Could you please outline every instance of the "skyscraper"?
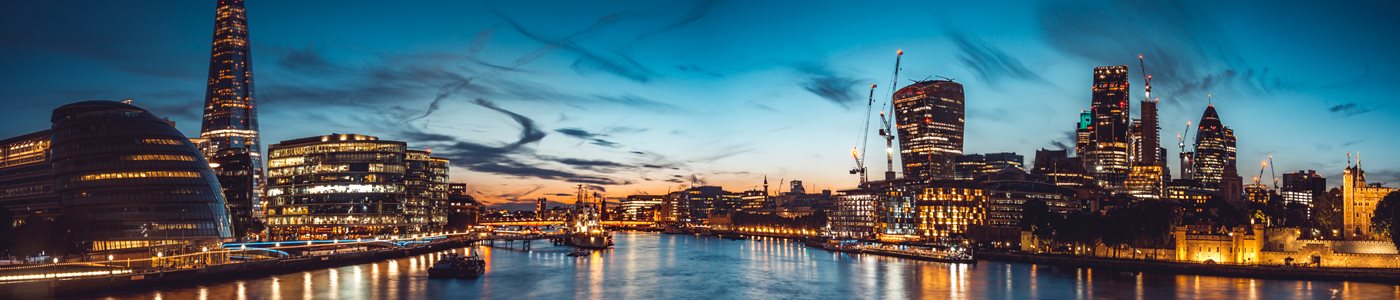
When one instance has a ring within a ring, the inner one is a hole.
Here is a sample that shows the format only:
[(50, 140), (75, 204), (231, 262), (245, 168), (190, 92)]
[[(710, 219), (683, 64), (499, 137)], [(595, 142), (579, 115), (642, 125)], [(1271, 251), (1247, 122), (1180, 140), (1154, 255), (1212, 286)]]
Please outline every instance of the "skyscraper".
[(1091, 113), (1087, 111), (1082, 111), (1080, 114), (1079, 120), (1076, 124), (1076, 134), (1075, 147), (1073, 155), (1083, 157), (1090, 144), (1091, 134), (1090, 128), (1092, 127), (1093, 122)]
[(1198, 123), (1198, 130), (1195, 142), (1195, 158), (1193, 178), (1199, 180), (1209, 188), (1217, 188), (1222, 181), (1227, 168), (1233, 167), (1235, 153), (1227, 151), (1227, 143), (1233, 144), (1233, 135), (1222, 123), (1213, 105), (1209, 105)]
[(1128, 71), (1126, 64), (1116, 66), (1103, 66), (1094, 68), (1093, 90), (1091, 111), (1093, 122), (1090, 127), (1090, 144), (1084, 155), (1089, 170), (1102, 187), (1121, 190), (1127, 177), (1130, 165), (1128, 149), (1130, 120), (1129, 116)]
[(232, 164), (218, 164), (215, 168), (221, 182), (236, 232), (252, 234), (251, 230), (261, 217), (262, 205), (259, 199), (265, 185), (254, 94), (251, 54), (246, 17), (243, 0), (219, 0), (217, 6), (203, 117), (200, 138), (205, 140), (201, 150), (207, 158), (214, 158), (218, 161), (239, 161)]
[(906, 178), (916, 181), (954, 178), (954, 159), (963, 152), (964, 116), (965, 108), (963, 88), (961, 84), (948, 80), (933, 80), (916, 82), (897, 91), (893, 97), (901, 159)]
[(1242, 192), (1242, 180), (1237, 173), (1236, 162), (1236, 139), (1231, 129), (1223, 125), (1212, 103), (1208, 106), (1198, 124), (1195, 146), (1195, 152), (1192, 178), (1199, 181), (1207, 189), (1216, 191), (1227, 201), (1237, 200)]

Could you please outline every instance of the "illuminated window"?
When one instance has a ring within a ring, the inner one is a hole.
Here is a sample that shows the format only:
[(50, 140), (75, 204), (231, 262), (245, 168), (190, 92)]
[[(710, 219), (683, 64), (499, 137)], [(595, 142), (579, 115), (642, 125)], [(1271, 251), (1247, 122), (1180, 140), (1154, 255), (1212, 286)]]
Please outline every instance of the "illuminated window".
[(83, 175), (78, 178), (78, 181), (96, 181), (114, 179), (152, 178), (200, 178), (200, 173), (191, 171), (141, 171), (137, 172), (120, 172), (98, 173)]

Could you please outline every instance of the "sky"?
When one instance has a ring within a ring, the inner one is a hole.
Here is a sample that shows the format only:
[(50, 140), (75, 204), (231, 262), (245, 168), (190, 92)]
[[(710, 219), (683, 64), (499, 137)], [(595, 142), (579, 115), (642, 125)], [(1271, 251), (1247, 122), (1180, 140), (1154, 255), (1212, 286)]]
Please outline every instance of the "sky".
[[(452, 160), (451, 182), (465, 182), (478, 199), (495, 206), (525, 208), (538, 196), (569, 203), (579, 183), (613, 198), (633, 194), (661, 194), (696, 184), (721, 185), (732, 192), (760, 188), (766, 175), (775, 192), (789, 180), (803, 180), (808, 190), (853, 188), (851, 148), (862, 144), (868, 86), (876, 83), (874, 111), (888, 106), (896, 50), (905, 51), (897, 86), (924, 79), (950, 78), (964, 84), (966, 101), (965, 153), (1017, 152), (1032, 161), (1035, 149), (1072, 147), (1076, 115), (1089, 107), (1092, 67), (1129, 64), (1134, 118), (1143, 95), (1138, 55), (1142, 53), (1160, 108), (1162, 142), (1176, 169), (1176, 135), (1202, 115), (1209, 94), (1225, 125), (1234, 129), (1239, 141), (1239, 172), (1249, 182), (1259, 162), (1272, 153), (1277, 173), (1314, 168), (1337, 186), (1349, 152), (1359, 152), (1371, 181), (1400, 182), (1400, 102), (1392, 88), (1400, 71), (1400, 3), (1389, 1), (1269, 1), (1088, 1), (960, 2), (910, 1), (594, 1), (247, 1), (256, 95), (264, 143), (332, 133), (356, 133), (403, 141)], [(175, 121), (185, 134), (197, 137), (212, 37), (215, 1), (86, 1), (7, 1), (0, 14), (0, 138), (46, 129), (50, 111), (60, 105), (90, 99), (127, 100)], [(873, 178), (884, 172), (879, 138), (870, 133), (868, 161)]]

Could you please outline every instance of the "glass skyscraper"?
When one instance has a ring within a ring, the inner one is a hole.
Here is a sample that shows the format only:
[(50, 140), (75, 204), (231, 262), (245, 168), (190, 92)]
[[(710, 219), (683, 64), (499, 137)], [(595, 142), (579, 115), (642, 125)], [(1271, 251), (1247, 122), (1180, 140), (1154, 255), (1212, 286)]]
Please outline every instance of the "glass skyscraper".
[(905, 177), (914, 181), (941, 180), (953, 179), (955, 174), (954, 167), (956, 157), (962, 154), (964, 141), (965, 109), (963, 85), (949, 80), (931, 80), (918, 82), (898, 90), (894, 95), (894, 113), (898, 134), (901, 160)]
[(221, 181), (225, 183), (223, 192), (226, 196), (236, 231), (242, 235), (254, 233), (249, 230), (260, 217), (262, 209), (259, 198), (265, 184), (255, 100), (251, 59), (251, 49), (243, 0), (219, 0), (217, 6), (201, 133), (201, 150), (205, 157), (221, 162), (214, 167)]

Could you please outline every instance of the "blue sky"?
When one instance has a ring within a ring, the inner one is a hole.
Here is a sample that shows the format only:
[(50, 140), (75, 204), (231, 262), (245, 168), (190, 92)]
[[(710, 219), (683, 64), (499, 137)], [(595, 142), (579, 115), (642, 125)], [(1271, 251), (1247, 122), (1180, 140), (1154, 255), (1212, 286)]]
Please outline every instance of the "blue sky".
[[(1393, 87), (1400, 69), (1400, 17), (1397, 3), (1289, 1), (1264, 3), (1200, 1), (1153, 3), (1103, 1), (1006, 3), (718, 1), (560, 1), (526, 2), (415, 1), (410, 4), (361, 1), (251, 1), (247, 4), (253, 48), (255, 83), (265, 143), (327, 133), (360, 133), (401, 140), (454, 159), (453, 181), (465, 182), (487, 203), (506, 204), (544, 196), (562, 202), (578, 183), (604, 188), (609, 196), (666, 192), (697, 181), (737, 190), (759, 187), (764, 174), (772, 181), (801, 179), (812, 188), (852, 188), (850, 148), (859, 143), (868, 84), (878, 83), (876, 97), (887, 102), (895, 49), (906, 51), (899, 85), (940, 75), (964, 83), (967, 97), (967, 153), (1014, 151), (1031, 158), (1035, 149), (1067, 145), (1079, 111), (1089, 106), (1091, 68), (1100, 65), (1131, 65), (1135, 115), (1142, 86), (1136, 56), (1144, 53), (1161, 106), (1162, 145), (1175, 157), (1175, 137), (1188, 120), (1198, 120), (1210, 92), (1225, 124), (1239, 135), (1240, 172), (1249, 180), (1260, 160), (1272, 152), (1279, 172), (1314, 168), (1336, 183), (1348, 151), (1360, 151), (1373, 181), (1400, 181), (1399, 109)], [(216, 1), (31, 1), (6, 4), (0, 15), (0, 137), (45, 129), (49, 111), (58, 105), (88, 99), (135, 99), (135, 103), (175, 120), (182, 131), (197, 136)], [(872, 138), (872, 175), (883, 171), (876, 139)]]

